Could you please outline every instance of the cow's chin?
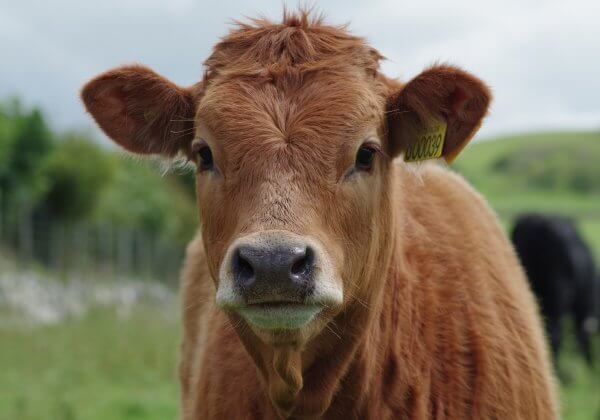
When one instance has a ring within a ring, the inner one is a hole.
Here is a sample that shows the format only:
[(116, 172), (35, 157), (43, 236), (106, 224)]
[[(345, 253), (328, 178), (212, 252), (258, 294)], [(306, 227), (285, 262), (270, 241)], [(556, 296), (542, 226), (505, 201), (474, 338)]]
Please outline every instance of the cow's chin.
[(322, 311), (323, 307), (318, 305), (310, 305), (295, 303), (279, 302), (277, 303), (266, 303), (243, 306), (238, 309), (238, 313), (250, 324), (258, 329), (275, 331), (282, 330), (296, 330), (301, 329), (306, 326)]
[(273, 305), (273, 307), (258, 308), (248, 307), (237, 309), (237, 314), (254, 334), (264, 343), (273, 347), (290, 347), (301, 349), (322, 331), (331, 318), (331, 310), (322, 306), (292, 304), (288, 305)]

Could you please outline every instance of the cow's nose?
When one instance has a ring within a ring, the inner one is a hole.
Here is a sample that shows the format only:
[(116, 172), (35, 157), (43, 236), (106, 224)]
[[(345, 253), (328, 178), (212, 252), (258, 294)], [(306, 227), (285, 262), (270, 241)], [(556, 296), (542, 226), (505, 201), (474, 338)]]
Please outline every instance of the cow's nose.
[(232, 260), (232, 267), (235, 285), (248, 304), (283, 302), (296, 302), (301, 303), (314, 289), (314, 262), (315, 258), (314, 251), (309, 246), (283, 245), (260, 247), (248, 245), (240, 245), (234, 252)]

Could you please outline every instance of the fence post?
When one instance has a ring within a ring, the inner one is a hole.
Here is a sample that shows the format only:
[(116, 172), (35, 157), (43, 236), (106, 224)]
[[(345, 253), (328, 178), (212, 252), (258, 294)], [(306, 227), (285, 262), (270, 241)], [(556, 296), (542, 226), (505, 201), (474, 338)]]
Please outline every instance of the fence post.
[(117, 257), (119, 272), (123, 274), (131, 274), (132, 247), (131, 232), (127, 229), (123, 228), (119, 230), (118, 237), (117, 251), (118, 253)]
[(19, 260), (28, 263), (31, 261), (33, 244), (33, 239), (32, 235), (33, 231), (32, 226), (33, 221), (31, 207), (28, 200), (19, 199), (18, 226), (19, 255), (18, 256)]

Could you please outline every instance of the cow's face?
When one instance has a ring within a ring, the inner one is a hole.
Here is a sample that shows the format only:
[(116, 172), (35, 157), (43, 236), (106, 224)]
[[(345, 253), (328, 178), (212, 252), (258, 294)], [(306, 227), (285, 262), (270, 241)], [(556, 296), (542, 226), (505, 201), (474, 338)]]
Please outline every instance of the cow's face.
[(205, 247), (217, 289), (216, 298), (218, 306), (241, 317), (256, 332), (267, 341), (290, 340), (303, 342), (316, 333), (347, 303), (360, 298), (369, 269), (368, 261), (376, 262), (380, 242), (379, 229), (381, 221), (389, 218), (385, 204), (390, 159), (386, 155), (384, 128), (385, 99), (374, 81), (351, 72), (332, 75), (314, 75), (299, 80), (285, 79), (280, 83), (254, 83), (236, 79), (211, 84), (200, 100), (196, 116), (196, 134), (191, 146), (192, 158), (197, 164), (197, 189)]
[[(442, 66), (429, 69), (404, 86), (390, 82), (377, 72), (378, 54), (358, 40), (333, 29), (296, 52), (266, 51), (260, 30), (254, 42), (224, 41), (207, 62), (212, 69), (202, 82), (189, 90), (178, 87), (142, 66), (125, 67), (105, 73), (87, 84), (81, 94), (87, 107), (104, 131), (124, 148), (137, 153), (185, 154), (196, 164), (198, 204), (207, 259), (216, 289), (216, 303), (233, 317), (236, 324), (244, 323), (264, 342), (275, 345), (291, 344), (300, 347), (325, 328), (335, 315), (354, 304), (368, 309), (375, 292), (383, 287), (387, 261), (394, 243), (393, 195), (403, 193), (393, 189), (391, 159), (413, 145), (422, 126), (435, 119), (447, 122), (443, 157), (453, 157), (473, 135), (487, 109), (490, 95), (481, 82), (457, 68)], [(286, 65), (270, 65), (274, 52)], [(239, 48), (263, 47), (254, 55)], [(306, 61), (306, 56), (315, 53), (322, 58)], [(274, 28), (274, 42), (283, 39)]]

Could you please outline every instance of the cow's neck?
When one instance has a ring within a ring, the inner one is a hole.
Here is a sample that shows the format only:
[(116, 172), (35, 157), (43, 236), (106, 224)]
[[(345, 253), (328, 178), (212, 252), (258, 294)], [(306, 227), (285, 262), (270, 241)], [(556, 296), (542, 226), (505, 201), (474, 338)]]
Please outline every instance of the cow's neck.
[[(355, 307), (347, 310), (335, 320), (335, 325), (352, 325), (346, 330), (339, 328), (326, 329), (314, 346), (302, 351), (290, 348), (273, 349), (266, 346), (257, 338), (249, 335), (247, 331), (238, 331), (244, 345), (254, 360), (263, 378), (269, 398), (282, 418), (319, 418), (334, 402), (334, 394), (347, 379), (354, 384), (368, 385), (369, 380), (355, 380), (368, 372), (374, 371), (368, 363), (376, 363), (376, 358), (367, 357), (372, 348), (380, 348), (373, 340), (371, 325), (378, 316), (362, 307)], [(354, 402), (359, 404), (367, 389), (352, 389), (357, 397)], [(353, 410), (347, 404), (344, 409)]]

